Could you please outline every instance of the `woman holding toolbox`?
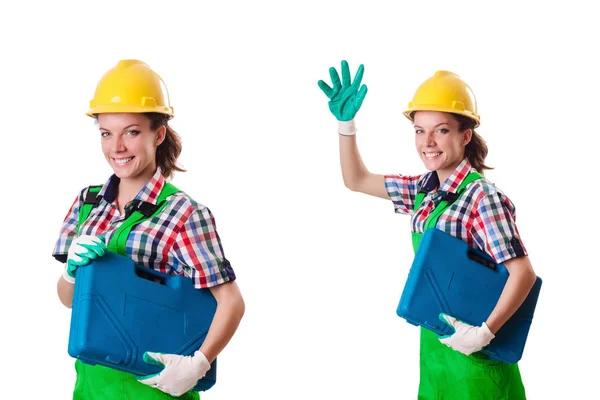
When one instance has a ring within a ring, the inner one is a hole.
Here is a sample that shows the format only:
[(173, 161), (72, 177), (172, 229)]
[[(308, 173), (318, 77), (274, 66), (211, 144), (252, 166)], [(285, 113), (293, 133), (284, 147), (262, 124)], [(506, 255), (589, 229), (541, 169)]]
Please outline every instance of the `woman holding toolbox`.
[[(54, 251), (54, 257), (66, 265), (57, 285), (59, 298), (65, 306), (71, 307), (77, 270), (106, 253), (117, 240), (111, 241), (115, 236), (125, 236), (116, 246), (119, 253), (127, 255), (138, 265), (172, 275), (183, 275), (189, 277), (197, 289), (209, 288), (216, 301), (217, 308), (205, 340), (193, 356), (152, 353), (144, 353), (144, 361), (164, 368), (157, 375), (140, 377), (98, 365), (93, 366), (76, 361), (77, 378), (73, 399), (172, 399), (175, 395), (182, 399), (199, 399), (199, 394), (191, 390), (199, 379), (205, 376), (213, 361), (232, 338), (244, 313), (245, 306), (236, 282), (234, 272), (224, 255), (211, 211), (166, 181), (176, 171), (183, 171), (176, 163), (181, 150), (180, 138), (167, 122), (174, 116), (166, 87), (159, 75), (143, 62), (135, 60), (122, 60), (104, 75), (98, 84), (87, 114), (97, 120), (102, 151), (114, 173), (100, 189), (84, 188), (77, 197), (63, 223)], [(140, 222), (123, 235), (120, 229), (135, 211), (146, 212), (149, 208), (156, 211), (151, 217)], [(85, 207), (90, 196), (94, 198), (92, 210)]]
[[(466, 242), (490, 255), (498, 263), (503, 263), (511, 274), (493, 311), (481, 326), (471, 326), (447, 314), (439, 317), (455, 331), (450, 337), (442, 338), (421, 327), (419, 399), (505, 399), (516, 400), (525, 399), (525, 392), (517, 364), (507, 364), (491, 360), (479, 351), (494, 339), (494, 335), (522, 304), (537, 279), (520, 238), (515, 222), (515, 207), (508, 197), (483, 176), (487, 147), (484, 141), (475, 131), (480, 122), (474, 95), (469, 86), (455, 74), (445, 71), (440, 71), (420, 85), (404, 114), (413, 123), (416, 149), (428, 173), (416, 176), (382, 175), (373, 174), (365, 167), (357, 147), (355, 117), (367, 93), (367, 87), (361, 83), (365, 67), (360, 66), (352, 83), (348, 64), (342, 60), (342, 81), (334, 67), (329, 69), (333, 87), (319, 80), (319, 86), (329, 99), (329, 109), (339, 122), (339, 140), (341, 165), (344, 182), (349, 189), (392, 201), (396, 212), (410, 215), (413, 235), (413, 247), (416, 252), (426, 224), (432, 226), (429, 219), (436, 218), (433, 226)], [(446, 208), (441, 214), (436, 208), (443, 200)]]

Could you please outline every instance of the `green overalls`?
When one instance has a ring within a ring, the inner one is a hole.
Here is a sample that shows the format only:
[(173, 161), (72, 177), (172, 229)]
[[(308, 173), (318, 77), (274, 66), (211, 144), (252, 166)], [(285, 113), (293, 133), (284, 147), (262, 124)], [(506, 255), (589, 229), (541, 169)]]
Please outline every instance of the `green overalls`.
[[(99, 365), (91, 366), (76, 359), (75, 366), (77, 377), (73, 394), (73, 400), (171, 400), (176, 399), (189, 400), (200, 399), (199, 392), (189, 392), (179, 397), (174, 397), (165, 393), (160, 390), (138, 382), (134, 375)], [(166, 183), (161, 192), (156, 202), (156, 206), (149, 203), (137, 204), (136, 208), (115, 232), (107, 245), (108, 250), (125, 256), (127, 239), (132, 228), (136, 225), (160, 213), (166, 205), (166, 198), (180, 191), (170, 183)], [(102, 186), (91, 186), (78, 215), (78, 230), (96, 204), (96, 197)]]
[[(420, 328), (420, 380), (418, 396), (418, 400), (522, 400), (526, 399), (523, 385), (517, 364), (508, 364), (491, 360), (484, 354), (480, 352), (467, 356), (441, 343), (437, 334), (424, 328)], [(475, 172), (471, 172), (463, 181), (459, 187), (453, 200), (441, 201), (435, 208), (426, 221), (424, 229), (435, 229), (438, 218), (461, 195), (468, 184), (483, 176)], [(422, 234), (412, 232), (413, 251), (417, 251)], [(425, 197), (425, 193), (419, 193), (415, 200), (414, 210), (416, 211)]]

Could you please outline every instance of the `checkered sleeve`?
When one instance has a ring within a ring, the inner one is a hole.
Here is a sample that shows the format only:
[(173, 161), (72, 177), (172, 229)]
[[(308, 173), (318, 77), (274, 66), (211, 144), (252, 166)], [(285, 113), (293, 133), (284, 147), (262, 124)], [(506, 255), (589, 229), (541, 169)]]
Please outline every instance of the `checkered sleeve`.
[(225, 257), (216, 228), (214, 217), (207, 207), (199, 207), (192, 212), (177, 235), (173, 245), (173, 249), (178, 262), (182, 264), (184, 272), (193, 280), (195, 288), (207, 288), (237, 279), (229, 262)]
[(59, 237), (55, 244), (53, 252), (53, 257), (60, 262), (66, 263), (68, 251), (73, 239), (77, 237), (77, 228), (79, 211), (82, 202), (81, 200), (84, 189), (75, 200), (65, 218), (64, 218), (62, 226), (59, 232)]
[(389, 175), (385, 175), (384, 180), (387, 193), (394, 205), (394, 209), (396, 213), (408, 214), (412, 215), (414, 212), (414, 206), (416, 195), (418, 191), (418, 184), (423, 175), (413, 176)]
[(473, 239), (476, 244), (494, 258), (497, 263), (501, 263), (512, 258), (527, 255), (526, 249), (521, 241), (515, 220), (516, 217), (514, 204), (500, 191), (486, 194), (482, 193), (479, 197), (473, 223)]

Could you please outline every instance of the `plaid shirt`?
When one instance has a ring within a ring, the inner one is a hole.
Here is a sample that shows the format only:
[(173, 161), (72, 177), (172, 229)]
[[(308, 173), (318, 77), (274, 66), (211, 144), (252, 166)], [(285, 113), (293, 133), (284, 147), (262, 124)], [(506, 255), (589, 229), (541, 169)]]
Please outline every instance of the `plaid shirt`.
[[(137, 225), (131, 231), (126, 242), (126, 253), (136, 264), (172, 275), (185, 275), (191, 278), (196, 288), (205, 288), (221, 284), (235, 279), (234, 271), (225, 257), (215, 225), (215, 220), (208, 208), (196, 202), (184, 192), (179, 192), (167, 198), (167, 204), (160, 214)], [(104, 235), (107, 244), (114, 233), (126, 219), (117, 209), (116, 198), (119, 179), (113, 174), (99, 193), (100, 200), (81, 227), (81, 235)], [(69, 246), (77, 235), (78, 214), (88, 189), (84, 188), (73, 204), (65, 219), (52, 255), (61, 262), (66, 262)], [(138, 194), (135, 199), (155, 204), (166, 181), (159, 168), (155, 174)], [(132, 206), (132, 202), (125, 205), (125, 215)]]
[[(488, 180), (484, 178), (470, 183), (462, 194), (439, 218), (435, 227), (465, 241), (472, 247), (476, 247), (492, 256), (498, 264), (509, 259), (527, 254), (519, 236), (515, 221), (515, 208), (512, 202)], [(394, 204), (395, 212), (411, 215), (411, 228), (413, 232), (423, 233), (426, 220), (434, 209), (448, 192), (455, 192), (464, 179), (473, 169), (467, 159), (464, 159), (440, 187), (437, 173), (431, 172), (416, 176), (385, 175), (385, 184), (387, 192)], [(414, 211), (415, 197), (422, 187), (427, 193), (418, 209)]]

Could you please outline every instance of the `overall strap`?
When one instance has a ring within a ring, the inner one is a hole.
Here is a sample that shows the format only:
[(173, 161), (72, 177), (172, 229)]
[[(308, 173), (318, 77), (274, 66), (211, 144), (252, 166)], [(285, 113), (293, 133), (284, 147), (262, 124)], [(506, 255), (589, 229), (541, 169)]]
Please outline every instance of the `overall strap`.
[(113, 234), (107, 246), (109, 251), (126, 256), (126, 245), (129, 234), (135, 225), (139, 224), (157, 215), (163, 210), (167, 203), (166, 198), (180, 191), (180, 190), (170, 183), (165, 183), (165, 184), (155, 204), (147, 202), (139, 201), (133, 206), (133, 210), (122, 224)]
[(80, 228), (83, 223), (88, 217), (92, 209), (97, 205), (98, 201), (98, 194), (102, 188), (102, 185), (98, 185), (96, 186), (89, 186), (84, 198), (82, 198), (83, 203), (79, 210), (78, 216), (77, 233), (78, 235), (80, 232)]
[[(450, 192), (446, 194), (441, 202), (436, 207), (427, 219), (424, 230), (431, 228), (435, 226), (440, 215), (453, 203), (462, 195), (467, 185), (474, 181), (484, 177), (479, 173), (472, 170), (465, 178), (454, 193)], [(426, 193), (419, 192), (416, 196), (414, 210), (416, 211), (426, 195)]]
[[(450, 192), (445, 195), (444, 198), (437, 206), (430, 215), (425, 223), (424, 231), (430, 228), (434, 228), (440, 215), (455, 201), (461, 196), (468, 184), (478, 179), (483, 178), (483, 175), (479, 174), (478, 172), (472, 171), (465, 178), (455, 193)], [(413, 250), (416, 252), (423, 234), (412, 232), (412, 240)], [(415, 199), (414, 211), (416, 211), (421, 204), (427, 193), (419, 191)]]

